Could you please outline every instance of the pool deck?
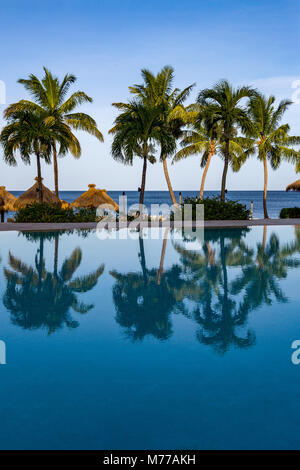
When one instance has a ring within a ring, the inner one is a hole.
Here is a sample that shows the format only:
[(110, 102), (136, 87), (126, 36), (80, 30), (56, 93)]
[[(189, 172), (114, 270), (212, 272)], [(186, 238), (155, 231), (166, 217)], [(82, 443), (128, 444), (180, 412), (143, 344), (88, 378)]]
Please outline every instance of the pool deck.
[[(106, 223), (101, 223), (92, 222), (88, 223), (0, 223), (0, 231), (49, 231), (72, 230), (86, 230), (100, 228), (108, 228)], [(238, 220), (227, 220), (223, 221), (219, 220), (213, 221), (204, 221), (204, 228), (226, 228), (260, 226), (291, 226), (300, 225), (300, 218), (296, 219), (268, 219)], [(121, 222), (116, 224), (114, 228), (121, 229), (129, 227), (132, 228), (140, 226), (142, 228), (151, 227), (155, 228), (160, 227), (180, 227), (179, 222), (148, 222), (147, 221), (138, 223), (128, 222)], [(190, 223), (185, 222), (185, 227), (196, 227), (195, 223), (189, 222)], [(196, 226), (202, 226), (201, 223)]]

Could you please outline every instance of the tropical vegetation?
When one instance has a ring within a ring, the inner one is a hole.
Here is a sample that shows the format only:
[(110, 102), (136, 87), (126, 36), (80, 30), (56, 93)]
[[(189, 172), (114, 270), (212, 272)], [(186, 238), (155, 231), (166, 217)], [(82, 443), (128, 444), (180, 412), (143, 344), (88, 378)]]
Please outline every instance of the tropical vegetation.
[(85, 208), (73, 209), (72, 207), (66, 208), (62, 208), (59, 204), (41, 203), (36, 203), (29, 204), (18, 210), (14, 217), (14, 221), (18, 223), (35, 223), (39, 222), (46, 223), (64, 223), (87, 222), (96, 222), (96, 208)]
[(280, 212), (280, 218), (285, 219), (296, 218), (300, 218), (300, 207), (294, 207), (290, 208), (282, 208)]
[[(24, 99), (10, 105), (4, 112), (4, 117), (13, 124), (19, 113), (25, 113), (35, 119), (39, 119), (43, 124), (43, 128), (40, 128), (40, 138), (43, 139), (45, 131), (50, 142), (50, 150), (47, 155), (52, 155), (53, 159), (55, 191), (56, 196), (59, 197), (58, 174), (57, 149), (59, 156), (65, 155), (69, 151), (75, 158), (79, 158), (81, 154), (81, 146), (73, 131), (79, 130), (87, 132), (95, 137), (101, 142), (103, 142), (103, 136), (97, 127), (96, 121), (88, 114), (80, 112), (75, 112), (77, 106), (87, 102), (92, 102), (92, 98), (82, 91), (78, 91), (67, 97), (69, 89), (76, 80), (75, 76), (67, 73), (61, 82), (44, 66), (44, 75), (41, 80), (32, 73), (28, 79), (18, 79), (19, 83), (23, 84), (25, 88), (35, 101)], [(61, 144), (58, 151), (57, 147), (57, 143)]]
[(274, 106), (275, 100), (274, 96), (267, 97), (257, 92), (251, 99), (248, 106), (248, 113), (252, 124), (249, 135), (252, 139), (253, 144), (257, 150), (257, 157), (263, 163), (264, 171), (264, 186), (263, 199), (264, 217), (268, 219), (267, 202), (268, 168), (267, 163), (269, 161), (272, 168), (277, 169), (283, 159), (296, 165), (296, 170), (300, 169), (299, 152), (290, 147), (300, 143), (300, 137), (292, 136), (289, 135), (290, 126), (287, 124), (279, 124), (284, 114), (292, 102), (288, 100), (282, 100), (277, 107)]
[(168, 133), (168, 138), (173, 140), (173, 146), (166, 138), (165, 134), (161, 132), (158, 141), (160, 148), (160, 160), (162, 161), (165, 177), (172, 203), (177, 206), (177, 203), (169, 175), (166, 158), (173, 155), (176, 144), (176, 140), (182, 136), (184, 127), (187, 123), (192, 121), (196, 114), (193, 108), (186, 108), (183, 104), (189, 95), (194, 85), (193, 83), (182, 90), (173, 87), (174, 77), (174, 69), (169, 66), (164, 66), (160, 72), (155, 75), (147, 69), (143, 69), (141, 72), (144, 83), (141, 85), (136, 85), (129, 87), (130, 92), (137, 96), (145, 106), (150, 105), (157, 108), (160, 112), (159, 118), (162, 126)]
[[(226, 200), (228, 169), (238, 172), (251, 155), (255, 155), (263, 164), (264, 183), (263, 192), (264, 217), (268, 218), (267, 201), (268, 179), (268, 164), (275, 171), (283, 160), (294, 164), (296, 172), (300, 171), (300, 137), (291, 135), (289, 123), (282, 122), (285, 113), (291, 104), (290, 100), (283, 100), (276, 105), (274, 96), (266, 97), (251, 86), (234, 87), (226, 80), (221, 80), (211, 87), (198, 91), (196, 102), (185, 103), (195, 85), (191, 84), (182, 89), (174, 86), (174, 69), (170, 66), (165, 66), (156, 74), (147, 69), (141, 69), (142, 83), (129, 86), (129, 91), (133, 98), (125, 102), (112, 103), (118, 112), (113, 126), (109, 132), (112, 136), (111, 154), (114, 159), (126, 165), (133, 165), (136, 157), (142, 158), (142, 169), (139, 204), (144, 204), (148, 164), (161, 161), (172, 204), (178, 206), (166, 161), (170, 157), (173, 164), (193, 155), (199, 155), (202, 172), (199, 196), (199, 200), (204, 202), (206, 211), (210, 211), (209, 218), (215, 212), (224, 217), (248, 218), (247, 210)], [(76, 112), (79, 105), (92, 102), (92, 98), (81, 90), (69, 95), (69, 90), (76, 80), (74, 75), (67, 73), (61, 81), (45, 67), (42, 79), (33, 74), (19, 80), (33, 100), (24, 99), (10, 105), (4, 110), (4, 117), (7, 122), (0, 134), (0, 142), (5, 162), (10, 165), (17, 165), (19, 159), (29, 165), (34, 157), (36, 161), (40, 203), (43, 203), (42, 162), (48, 164), (53, 163), (55, 194), (59, 202), (59, 183), (58, 158), (70, 153), (77, 158), (81, 155), (81, 145), (74, 131), (84, 131), (94, 136), (102, 143), (103, 137), (94, 119), (86, 113)], [(224, 161), (221, 179), (220, 200), (204, 200), (205, 184), (210, 165), (217, 155)]]
[(204, 220), (248, 220), (250, 217), (250, 211), (246, 207), (246, 206), (236, 201), (227, 200), (225, 201), (220, 200), (220, 198), (216, 197), (214, 198), (206, 198), (203, 200), (199, 199), (187, 198), (184, 199), (184, 204), (182, 208), (183, 217), (184, 219), (184, 211), (186, 206), (190, 204), (192, 211), (192, 220), (199, 220), (199, 215), (197, 218), (197, 207), (204, 206)]

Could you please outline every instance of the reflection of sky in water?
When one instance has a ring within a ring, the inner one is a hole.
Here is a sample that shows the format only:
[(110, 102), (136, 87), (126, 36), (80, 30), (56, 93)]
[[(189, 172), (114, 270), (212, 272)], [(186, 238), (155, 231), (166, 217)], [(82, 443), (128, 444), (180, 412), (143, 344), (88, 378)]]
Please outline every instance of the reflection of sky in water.
[(183, 240), (157, 239), (99, 240), (93, 231), (84, 236), (60, 234), (58, 239), (40, 235), (28, 239), (14, 232), (0, 233), (0, 284), (1, 292), (0, 319), (0, 337), (7, 345), (7, 365), (0, 367), (0, 390), (1, 448), (298, 448), (297, 432), (300, 413), (298, 402), (300, 383), (299, 368), (291, 363), (291, 342), (300, 338), (299, 279), (300, 239), (298, 230), (292, 227), (257, 227), (248, 231), (232, 230), (205, 230), (203, 247), (199, 243), (194, 252)]

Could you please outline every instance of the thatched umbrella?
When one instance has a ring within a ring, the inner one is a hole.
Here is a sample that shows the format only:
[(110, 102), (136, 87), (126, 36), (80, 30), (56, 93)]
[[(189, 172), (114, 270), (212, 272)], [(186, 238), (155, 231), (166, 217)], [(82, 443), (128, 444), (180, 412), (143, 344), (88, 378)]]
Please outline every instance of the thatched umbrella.
[(118, 204), (107, 194), (106, 190), (100, 189), (96, 189), (96, 184), (88, 184), (89, 190), (82, 194), (76, 199), (75, 199), (71, 205), (74, 207), (92, 207), (96, 208), (101, 205), (105, 208), (111, 209), (112, 207), (116, 210), (120, 210)]
[(0, 212), (1, 222), (4, 222), (4, 213), (8, 211), (8, 210), (12, 211), (16, 210), (14, 208), (14, 204), (17, 199), (15, 196), (6, 190), (5, 186), (0, 186)]
[[(39, 195), (39, 188), (38, 179), (39, 178), (35, 177), (36, 183), (25, 192), (18, 198), (14, 204), (15, 211), (35, 202), (40, 202)], [(43, 194), (43, 202), (56, 204), (60, 202), (58, 198), (53, 194), (51, 190), (44, 186), (42, 182), (41, 182)]]
[(297, 180), (286, 187), (286, 191), (300, 191), (300, 180)]
[(64, 209), (68, 209), (71, 205), (70, 203), (61, 199), (60, 198), (61, 208)]
[(5, 186), (0, 186), (0, 199), (1, 197), (4, 203), (4, 210), (7, 211), (14, 211), (14, 204), (17, 199), (14, 195), (7, 191)]

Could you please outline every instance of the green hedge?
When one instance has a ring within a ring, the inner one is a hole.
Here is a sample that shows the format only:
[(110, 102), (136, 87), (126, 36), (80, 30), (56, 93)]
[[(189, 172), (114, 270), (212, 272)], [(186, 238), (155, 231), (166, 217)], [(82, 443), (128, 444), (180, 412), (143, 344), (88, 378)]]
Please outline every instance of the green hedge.
[[(200, 199), (186, 198), (184, 200), (184, 204), (192, 204), (192, 216), (194, 221), (196, 218), (196, 204), (204, 204), (204, 220), (249, 220), (250, 216), (250, 211), (246, 207), (246, 206), (236, 201), (228, 200), (222, 202), (218, 196), (213, 198), (206, 198), (201, 201)], [(184, 207), (182, 210), (184, 211)]]
[(300, 218), (300, 208), (298, 207), (294, 207), (292, 208), (283, 208), (280, 213), (280, 218), (283, 219), (296, 218)]
[(17, 212), (14, 217), (14, 221), (18, 223), (36, 223), (40, 222), (45, 223), (59, 223), (82, 222), (96, 222), (96, 209), (90, 208), (84, 208), (76, 210), (69, 208), (64, 209), (57, 205), (45, 203), (34, 203), (28, 205)]

